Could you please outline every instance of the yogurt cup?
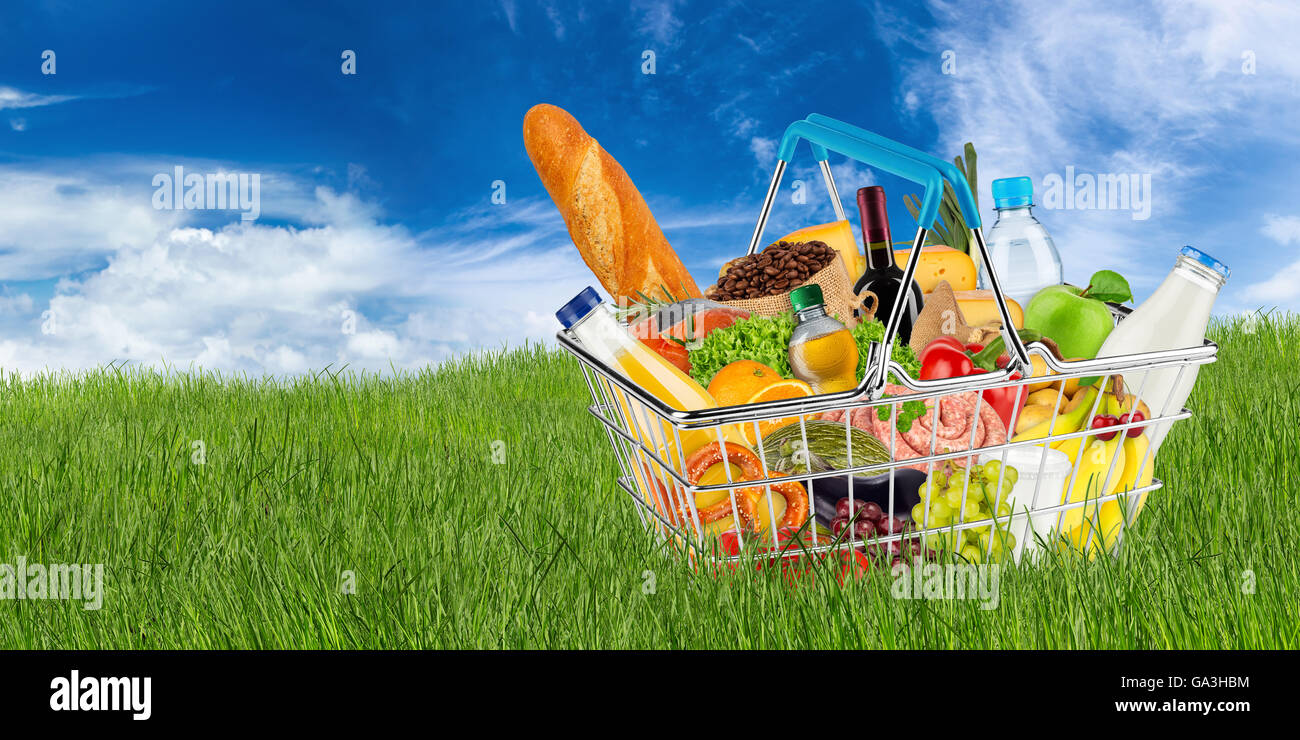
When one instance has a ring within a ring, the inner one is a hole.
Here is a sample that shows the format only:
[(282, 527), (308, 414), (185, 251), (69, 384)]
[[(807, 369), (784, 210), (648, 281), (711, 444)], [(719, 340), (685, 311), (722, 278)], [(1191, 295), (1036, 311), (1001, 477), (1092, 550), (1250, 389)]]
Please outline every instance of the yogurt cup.
[[(979, 458), (980, 465), (996, 460), (1017, 470), (1018, 478), (1011, 492), (1013, 514), (1007, 527), (1016, 538), (1013, 555), (1018, 562), (1024, 553), (1029, 552), (1031, 560), (1043, 552), (1037, 541), (1038, 537), (1050, 544), (1060, 515), (1060, 511), (1030, 515), (1025, 512), (1036, 506), (1040, 508), (1059, 505), (1068, 479), (1074, 467), (1066, 453), (1039, 445), (1007, 449), (1003, 452), (982, 454)], [(1035, 502), (1036, 485), (1038, 489)]]

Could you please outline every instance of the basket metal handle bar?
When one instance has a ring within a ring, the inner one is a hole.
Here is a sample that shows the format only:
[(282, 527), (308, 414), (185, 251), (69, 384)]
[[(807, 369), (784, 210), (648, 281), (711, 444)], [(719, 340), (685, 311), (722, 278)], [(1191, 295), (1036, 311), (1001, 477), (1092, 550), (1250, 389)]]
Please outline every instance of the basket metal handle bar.
[[(952, 162), (939, 158), (860, 127), (817, 113), (811, 113), (805, 120), (836, 131), (849, 135), (928, 165), (938, 170), (943, 178), (952, 186), (964, 219), (972, 229), (980, 229), (982, 225), (975, 199), (968, 187), (958, 187), (958, 183), (967, 183), (966, 178)], [(821, 146), (813, 144), (814, 157), (823, 162), (828, 156), (826, 150)]]
[[(843, 217), (843, 210), (827, 160), (830, 150), (922, 185), (925, 189), (917, 220), (917, 234), (913, 241), (911, 254), (918, 255), (928, 233), (928, 226), (936, 220), (945, 180), (958, 194), (959, 203), (969, 224), (974, 224), (973, 233), (987, 265), (988, 261), (973, 196), (965, 179), (953, 165), (881, 136), (814, 113), (809, 119), (794, 122), (787, 128), (778, 151), (778, 162), (746, 254), (752, 254), (757, 250), (785, 169), (800, 139), (808, 140), (815, 158), (819, 161), (838, 216)], [(845, 396), (862, 394), (874, 400), (882, 394), (888, 375), (889, 351), (902, 319), (902, 306), (887, 317), (885, 337), (860, 386)], [(1013, 330), (1006, 339), (1013, 361), (995, 376), (1006, 377), (1016, 370), (1030, 367), (1027, 351)], [(1006, 327), (1013, 326), (997, 278), (991, 278), (991, 283)], [(904, 273), (904, 282), (912, 281), (920, 259), (910, 259)]]

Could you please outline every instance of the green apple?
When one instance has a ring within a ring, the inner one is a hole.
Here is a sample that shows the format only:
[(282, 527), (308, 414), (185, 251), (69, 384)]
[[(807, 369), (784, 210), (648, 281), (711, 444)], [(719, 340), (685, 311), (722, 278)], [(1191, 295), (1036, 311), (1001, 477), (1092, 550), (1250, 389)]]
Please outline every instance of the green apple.
[(1055, 341), (1064, 357), (1090, 359), (1095, 358), (1099, 349), (1114, 327), (1114, 320), (1105, 303), (1088, 295), (1082, 290), (1070, 285), (1054, 285), (1042, 289), (1033, 296), (1025, 310), (1024, 323), (1025, 328), (1035, 329)]

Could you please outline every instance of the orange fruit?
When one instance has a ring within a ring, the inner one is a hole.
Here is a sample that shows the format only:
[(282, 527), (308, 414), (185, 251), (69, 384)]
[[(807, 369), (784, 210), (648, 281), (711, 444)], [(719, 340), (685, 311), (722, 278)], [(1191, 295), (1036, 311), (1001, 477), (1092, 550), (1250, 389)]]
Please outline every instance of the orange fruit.
[(781, 376), (772, 368), (762, 363), (750, 360), (740, 360), (730, 363), (717, 372), (710, 382), (707, 390), (720, 407), (740, 405), (746, 403), (749, 398), (769, 384), (782, 380)]
[[(808, 383), (795, 379), (783, 379), (771, 383), (758, 390), (744, 402), (750, 404), (769, 401), (793, 399), (814, 396), (814, 391)], [(786, 425), (799, 422), (799, 416), (757, 422), (758, 432), (764, 439), (773, 431)], [(759, 441), (752, 421), (739, 424), (748, 442), (752, 445), (757, 445)]]

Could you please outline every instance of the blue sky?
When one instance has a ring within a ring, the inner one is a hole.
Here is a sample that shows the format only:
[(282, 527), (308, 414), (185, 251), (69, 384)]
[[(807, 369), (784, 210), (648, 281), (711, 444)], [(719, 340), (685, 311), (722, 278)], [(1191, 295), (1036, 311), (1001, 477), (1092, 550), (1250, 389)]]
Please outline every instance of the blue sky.
[[(281, 374), (346, 363), (364, 368), (415, 367), (469, 351), (550, 338), (554, 308), (594, 279), (581, 262), (521, 145), (521, 116), (537, 101), (564, 106), (625, 166), (701, 287), (746, 246), (784, 126), (816, 110), (950, 158), (969, 140), (980, 151), (980, 202), (991, 222), (989, 183), (998, 176), (1078, 173), (1150, 175), (1151, 218), (1136, 220), (1130, 210), (1037, 210), (1063, 254), (1067, 279), (1078, 283), (1102, 267), (1121, 270), (1144, 298), (1168, 271), (1178, 247), (1190, 242), (1230, 264), (1234, 273), (1216, 308), (1222, 314), (1263, 307), (1300, 310), (1300, 180), (1297, 175), (1300, 54), (1277, 29), (1300, 27), (1295, 3), (1009, 3), (987, 8), (982, 3), (530, 3), (521, 1), (370, 6), (354, 3), (184, 5), (134, 2), (128, 12), (61, 2), (0, 11), (0, 366), (10, 370), (90, 367), (115, 360)], [(244, 223), (235, 211), (156, 210), (152, 178), (177, 166), (199, 173), (257, 173), (261, 179), (261, 218)], [(806, 148), (785, 178), (808, 184), (808, 204), (778, 200), (768, 236), (830, 219), (831, 210)], [(837, 158), (836, 173), (851, 214), (853, 190), (866, 183), (886, 186), (896, 239), (914, 228), (900, 201), (912, 186)], [(356, 75), (340, 70), (345, 48), (356, 53)], [(45, 49), (55, 51), (56, 74), (41, 74)], [(643, 51), (655, 52), (655, 75), (642, 74)], [(494, 181), (505, 183), (506, 203), (491, 203)]]

